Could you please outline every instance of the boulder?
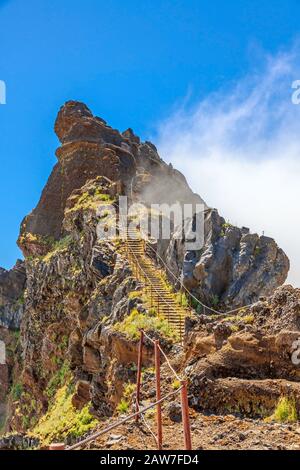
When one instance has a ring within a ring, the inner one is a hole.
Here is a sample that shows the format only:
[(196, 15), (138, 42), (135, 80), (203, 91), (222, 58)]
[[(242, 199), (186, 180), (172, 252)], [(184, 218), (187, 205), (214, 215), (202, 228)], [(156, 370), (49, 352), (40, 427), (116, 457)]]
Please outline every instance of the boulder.
[(171, 421), (178, 423), (180, 423), (182, 420), (182, 411), (181, 406), (179, 403), (175, 402), (172, 402), (167, 405), (167, 414)]

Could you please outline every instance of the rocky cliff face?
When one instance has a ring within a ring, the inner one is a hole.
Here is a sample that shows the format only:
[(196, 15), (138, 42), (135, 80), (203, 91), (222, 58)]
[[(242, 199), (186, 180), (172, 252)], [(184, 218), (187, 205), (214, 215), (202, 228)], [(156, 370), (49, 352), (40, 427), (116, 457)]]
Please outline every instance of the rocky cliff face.
[(281, 396), (289, 397), (294, 400), (299, 416), (300, 410), (300, 385), (299, 352), (300, 324), (299, 319), (300, 291), (288, 285), (277, 289), (271, 297), (262, 300), (235, 316), (206, 317), (201, 315), (190, 331), (186, 345), (186, 365), (190, 380), (191, 405), (198, 409), (224, 414), (230, 412), (258, 418), (270, 416)]
[[(149, 142), (141, 143), (139, 138), (129, 129), (122, 134), (108, 126), (104, 120), (93, 116), (89, 109), (82, 103), (70, 101), (63, 106), (58, 114), (55, 124), (55, 131), (62, 144), (57, 150), (58, 164), (54, 167), (37, 207), (23, 221), (18, 243), (25, 255), (44, 253), (47, 249), (49, 240), (58, 239), (63, 234), (62, 223), (67, 200), (73, 191), (79, 189), (89, 180), (101, 175), (119, 184), (118, 193), (131, 196), (142, 188), (151, 188), (151, 193), (156, 194), (152, 202), (169, 202), (164, 200), (166, 192), (159, 183), (159, 178), (164, 178), (169, 187), (173, 187), (172, 193), (180, 195), (182, 199), (188, 202), (192, 199), (200, 200), (189, 188), (183, 176), (178, 172), (170, 168), (159, 158), (155, 146)], [(147, 199), (147, 190), (144, 195)]]
[(24, 292), (26, 281), (25, 263), (19, 260), (13, 268), (9, 271), (0, 268), (0, 326), (12, 329), (19, 329), (22, 315), (23, 314), (24, 298)]
[[(125, 257), (119, 251), (117, 242), (97, 241), (96, 229), (98, 221), (97, 211), (99, 207), (113, 201), (118, 192), (118, 185), (99, 175), (95, 180), (90, 180), (78, 190), (74, 191), (67, 201), (61, 228), (65, 236), (58, 241), (48, 245), (47, 253), (43, 255), (26, 257), (26, 280), (25, 311), (22, 319), (21, 330), (22, 367), (16, 384), (23, 390), (17, 401), (10, 400), (9, 428), (19, 431), (33, 427), (53, 401), (56, 390), (72, 377), (72, 402), (79, 410), (90, 402), (94, 413), (103, 417), (111, 414), (122, 396), (122, 385), (132, 380), (134, 375), (137, 344), (125, 335), (120, 334), (113, 326), (137, 307), (142, 313), (144, 309), (138, 296), (132, 295), (137, 289), (137, 285)], [(150, 353), (145, 355), (145, 364), (151, 363)]]
[[(21, 327), (21, 335), (14, 347), (18, 358), (17, 365), (12, 363), (6, 373), (6, 393), (9, 387), (7, 429), (23, 431), (29, 428), (41, 433), (39, 419), (55, 406), (56, 392), (63, 389), (64, 407), (70, 398), (78, 413), (88, 404), (94, 415), (108, 416), (113, 413), (123, 394), (125, 385), (134, 381), (137, 345), (135, 332), (132, 327), (136, 318), (146, 323), (149, 311), (143, 289), (131, 269), (119, 238), (101, 241), (97, 237), (97, 225), (102, 217), (108, 229), (111, 223), (110, 214), (104, 214), (108, 206), (117, 207), (118, 195), (128, 195), (130, 202), (159, 203), (203, 204), (205, 213), (204, 246), (200, 251), (185, 252), (183, 243), (177, 240), (175, 231), (170, 241), (158, 241), (158, 250), (176, 274), (183, 275), (184, 283), (202, 300), (215, 307), (238, 306), (258, 300), (263, 295), (271, 294), (285, 280), (289, 266), (288, 259), (272, 240), (229, 225), (197, 195), (191, 191), (183, 175), (161, 160), (154, 145), (149, 142), (144, 143), (129, 129), (121, 134), (93, 115), (83, 103), (69, 101), (61, 108), (54, 126), (61, 145), (57, 151), (58, 162), (54, 168), (37, 206), (23, 221), (18, 242), (25, 256), (25, 263), (18, 262), (13, 271), (0, 273), (0, 323), (6, 330)], [(151, 333), (160, 337), (166, 348), (172, 349), (172, 336), (166, 327), (151, 320)], [(198, 386), (197, 377), (206, 366), (198, 364), (192, 375), (192, 387)], [(146, 348), (145, 367), (152, 365), (152, 352)], [(213, 345), (202, 353), (215, 352)], [(198, 324), (194, 324), (195, 333), (202, 329)], [(190, 335), (187, 345), (194, 341)]]
[(198, 251), (185, 251), (183, 242), (178, 241), (175, 233), (166, 251), (165, 256), (168, 264), (172, 270), (179, 274), (182, 272), (184, 285), (208, 305), (212, 305), (217, 309), (225, 306), (230, 309), (253, 303), (261, 296), (271, 295), (275, 288), (284, 283), (289, 269), (289, 260), (283, 251), (279, 248), (274, 240), (268, 237), (250, 233), (249, 229), (244, 227), (240, 229), (229, 224), (220, 216), (216, 210), (206, 209), (204, 217), (204, 241), (203, 248)]
[(169, 265), (178, 275), (183, 275), (185, 285), (208, 303), (223, 303), (238, 306), (252, 302), (261, 295), (268, 295), (279, 285), (285, 281), (289, 268), (289, 261), (283, 251), (278, 247), (273, 239), (252, 234), (246, 228), (240, 229), (225, 222), (215, 209), (209, 209), (201, 198), (190, 190), (183, 175), (161, 160), (154, 145), (149, 142), (142, 143), (138, 137), (129, 129), (121, 134), (107, 125), (104, 120), (94, 116), (84, 104), (71, 101), (61, 108), (55, 124), (55, 131), (62, 144), (57, 151), (58, 163), (54, 168), (36, 209), (24, 219), (18, 243), (25, 256), (45, 254), (50, 249), (52, 241), (64, 236), (63, 220), (68, 198), (88, 181), (100, 175), (106, 177), (116, 184), (116, 193), (129, 196), (130, 202), (142, 202), (146, 204), (202, 204), (205, 211), (204, 224), (204, 246), (200, 251), (186, 252), (183, 243), (179, 243), (176, 231), (170, 243), (163, 241), (161, 250)]
[[(15, 362), (16, 336), (20, 326), (24, 310), (24, 292), (26, 281), (25, 264), (21, 261), (17, 261), (16, 265), (9, 271), (2, 269), (0, 271), (0, 340), (5, 346), (5, 353), (6, 359), (4, 364), (1, 355), (0, 360), (0, 431), (3, 426), (5, 420), (6, 410), (6, 399), (9, 391), (10, 383)], [(1, 354), (3, 354), (3, 347), (0, 348)]]

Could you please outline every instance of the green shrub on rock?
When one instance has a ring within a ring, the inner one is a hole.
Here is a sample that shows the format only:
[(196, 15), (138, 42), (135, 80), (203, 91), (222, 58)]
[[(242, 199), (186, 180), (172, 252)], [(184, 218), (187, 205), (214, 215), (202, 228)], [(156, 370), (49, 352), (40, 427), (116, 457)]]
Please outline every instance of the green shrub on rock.
[(52, 442), (56, 441), (63, 440), (67, 437), (77, 438), (83, 435), (93, 428), (98, 424), (98, 420), (92, 416), (89, 410), (90, 404), (85, 405), (81, 410), (77, 410), (72, 403), (72, 394), (68, 383), (58, 390), (55, 396), (53, 404), (48, 411), (40, 420), (33, 430), (33, 434), (41, 439), (43, 445), (48, 445)]
[(142, 313), (137, 310), (138, 309), (133, 309), (129, 315), (121, 322), (119, 322), (114, 325), (114, 329), (122, 333), (129, 338), (134, 340), (139, 338), (141, 329), (148, 331), (156, 331), (163, 337), (168, 340), (174, 341), (178, 339), (176, 333), (169, 324), (167, 320), (161, 317), (154, 314), (154, 312)]
[(279, 400), (273, 414), (270, 418), (267, 418), (267, 421), (271, 421), (273, 420), (280, 423), (293, 423), (297, 422), (298, 419), (296, 406), (295, 399), (282, 396)]

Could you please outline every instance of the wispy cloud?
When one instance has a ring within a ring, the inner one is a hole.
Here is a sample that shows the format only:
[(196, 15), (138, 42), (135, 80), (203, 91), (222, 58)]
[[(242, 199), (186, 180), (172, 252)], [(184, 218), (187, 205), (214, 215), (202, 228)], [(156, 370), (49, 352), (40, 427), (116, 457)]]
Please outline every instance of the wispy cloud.
[(274, 238), (290, 257), (291, 265), (289, 281), (295, 285), (300, 286), (300, 250), (299, 245), (300, 223), (300, 107), (292, 104), (291, 98), (293, 91), (291, 87), (293, 81), (300, 78), (299, 56), (300, 49), (297, 44), (290, 53), (282, 53), (274, 57), (265, 57), (264, 68), (244, 78), (228, 90), (220, 90), (194, 106), (182, 106), (159, 126), (158, 147), (163, 158), (171, 162), (184, 173), (193, 189), (201, 195), (210, 206), (218, 208), (220, 213), (232, 223), (247, 226), (254, 232), (265, 234)]

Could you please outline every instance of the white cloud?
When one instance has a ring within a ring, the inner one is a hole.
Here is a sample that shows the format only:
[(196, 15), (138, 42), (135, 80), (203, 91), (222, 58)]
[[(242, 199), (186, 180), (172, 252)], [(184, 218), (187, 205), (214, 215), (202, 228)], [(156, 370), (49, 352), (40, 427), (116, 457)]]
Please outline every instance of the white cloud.
[(300, 78), (300, 67), (296, 64), (300, 49), (296, 45), (290, 53), (279, 54), (275, 57), (266, 57), (263, 69), (243, 79), (229, 90), (215, 92), (193, 107), (182, 106), (164, 122), (159, 126), (158, 147), (162, 157), (184, 173), (194, 191), (200, 194), (210, 206), (217, 207), (220, 213), (232, 223), (249, 227), (251, 231), (273, 237), (288, 255), (291, 261), (291, 268), (288, 281), (296, 286), (300, 286), (300, 250), (299, 246), (300, 224), (300, 106), (292, 105), (292, 82)]

